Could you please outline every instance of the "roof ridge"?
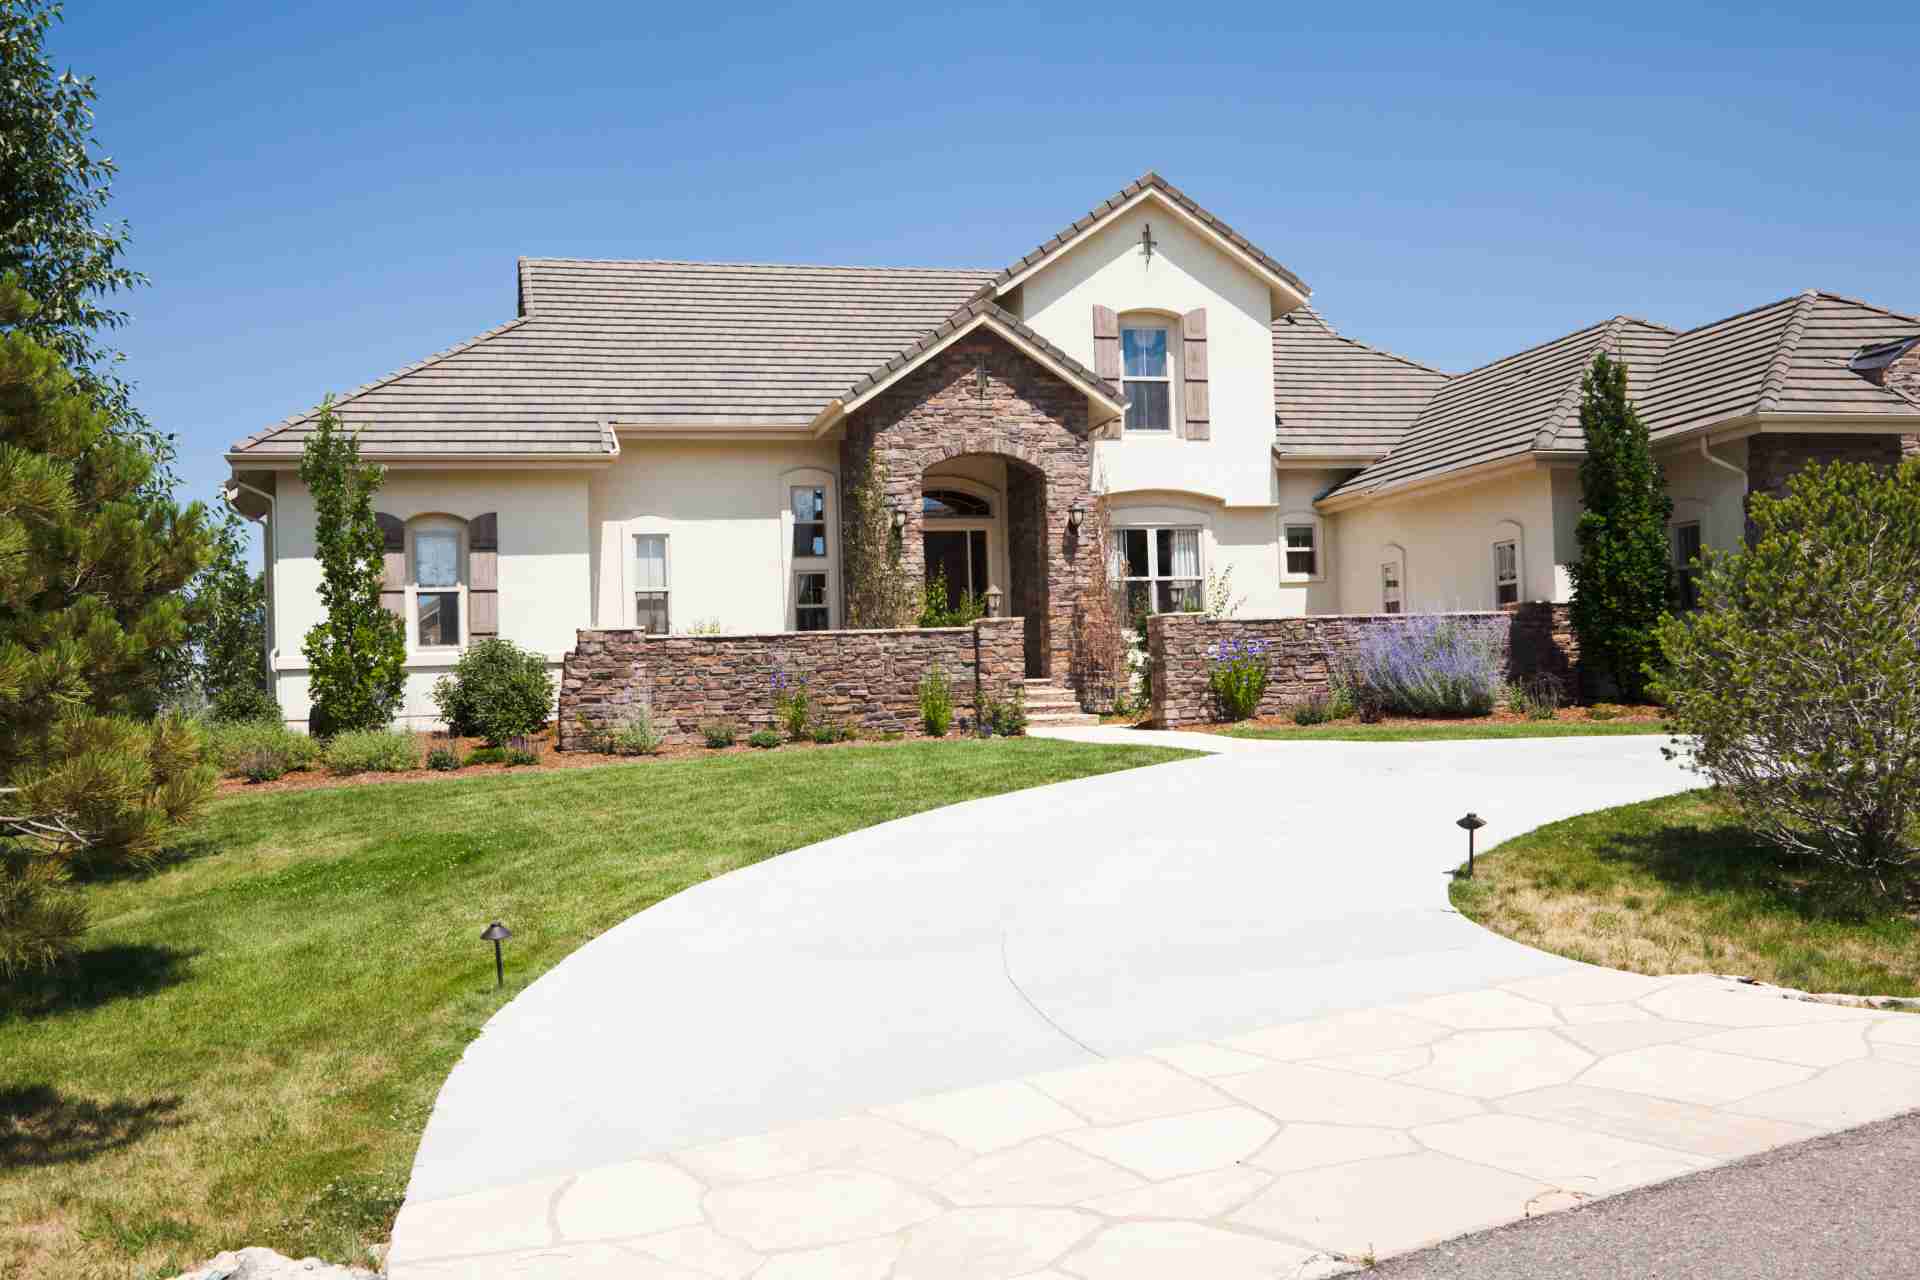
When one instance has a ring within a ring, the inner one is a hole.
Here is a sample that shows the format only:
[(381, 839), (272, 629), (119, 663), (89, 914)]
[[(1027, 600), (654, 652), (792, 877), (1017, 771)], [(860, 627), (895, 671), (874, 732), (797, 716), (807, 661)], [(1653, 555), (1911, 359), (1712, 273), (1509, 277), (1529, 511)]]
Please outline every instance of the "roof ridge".
[(1571, 379), (1540, 430), (1535, 435), (1533, 446), (1535, 450), (1550, 448), (1557, 444), (1567, 418), (1577, 411), (1576, 407), (1583, 398), (1586, 372), (1592, 368), (1595, 358), (1611, 349), (1613, 353), (1618, 353), (1620, 331), (1633, 319), (1623, 315), (1617, 315), (1608, 321), (1605, 328), (1598, 336), (1578, 377)]
[(1775, 299), (1678, 331), (1678, 336), (1685, 337), (1722, 324), (1756, 314), (1763, 311), (1802, 299), (1813, 290), (1805, 290)]
[[(1457, 375), (1399, 353), (1351, 337), (1339, 331), (1327, 317), (1309, 303), (1302, 308), (1308, 311), (1318, 320), (1331, 337), (1375, 354), (1395, 360), (1426, 372), (1434, 373), (1444, 378), (1451, 378)], [(1275, 317), (1274, 324), (1286, 320), (1287, 316)]]
[[(472, 348), (482, 343), (532, 321), (535, 317), (523, 315), (359, 386), (335, 398), (332, 403), (336, 408), (380, 387)], [(233, 453), (243, 452), (313, 417), (320, 407), (316, 406), (292, 415), (262, 430), (235, 442), (227, 452)]]
[(1617, 317), (1610, 317), (1578, 328), (1499, 357), (1450, 376), (1454, 379), (1463, 379), (1492, 368), (1504, 362), (1534, 353), (1594, 330), (1610, 326)]
[(1776, 407), (1785, 384), (1795, 350), (1804, 331), (1806, 319), (1819, 295), (1817, 290), (1807, 289), (1799, 295), (1792, 314), (1783, 331), (1754, 408), (1755, 413), (1769, 412)]
[(557, 263), (600, 266), (646, 265), (651, 266), (741, 267), (765, 269), (884, 272), (992, 276), (996, 269), (984, 267), (954, 267), (810, 263), (730, 260), (664, 259), (658, 258), (600, 258), (542, 255), (523, 255), (518, 259), (522, 264)]
[(1824, 298), (1863, 308), (1897, 319), (1920, 325), (1920, 316), (1895, 311), (1870, 302), (1826, 290), (1809, 290), (1808, 292)]

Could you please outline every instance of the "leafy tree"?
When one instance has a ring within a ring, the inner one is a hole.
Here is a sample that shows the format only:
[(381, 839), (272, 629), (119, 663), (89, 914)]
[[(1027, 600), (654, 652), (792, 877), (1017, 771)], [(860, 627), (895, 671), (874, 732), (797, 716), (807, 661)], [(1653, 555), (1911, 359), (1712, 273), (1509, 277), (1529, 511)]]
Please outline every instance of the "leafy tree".
[(155, 459), (137, 439), (114, 433), (112, 418), (57, 354), (23, 326), (34, 306), (16, 283), (0, 283), (0, 787), (0, 978), (50, 964), (74, 942), (85, 919), (63, 887), (72, 869), (150, 858), (205, 800), (214, 780), (190, 727), (175, 717), (151, 719), (163, 691), (160, 657), (183, 641), (186, 613), (179, 592), (211, 555), (204, 508), (195, 504), (183, 510), (151, 495)]
[(500, 638), (486, 638), (472, 644), (458, 659), (451, 675), (438, 679), (432, 695), (444, 721), (456, 736), (480, 736), (491, 746), (503, 746), (513, 739), (536, 733), (545, 723), (554, 707), (554, 685), (545, 657)]
[(121, 357), (101, 342), (100, 332), (125, 325), (128, 314), (106, 304), (106, 298), (146, 283), (145, 277), (121, 262), (129, 236), (127, 226), (105, 218), (117, 164), (100, 150), (94, 131), (95, 81), (53, 67), (42, 47), (54, 22), (63, 19), (62, 6), (45, 0), (0, 0), (0, 273), (9, 273), (39, 304), (36, 314), (20, 323), (63, 358), (79, 385), (111, 416), (111, 429), (140, 440), (154, 461), (148, 486), (152, 495), (165, 495), (171, 487), (172, 436), (152, 428), (131, 404), (129, 387), (111, 371)]
[(1753, 829), (1788, 854), (1821, 859), (1887, 894), (1897, 893), (1920, 865), (1920, 633), (1920, 459), (1892, 471), (1849, 462), (1805, 469), (1792, 480), (1785, 497), (1753, 496), (1749, 513), (1755, 535), (1742, 552), (1704, 556), (1700, 609), (1663, 621), (1658, 637), (1668, 665), (1658, 685), (1680, 743), (1677, 754), (1725, 788)]
[(1580, 469), (1584, 508), (1576, 528), (1581, 557), (1569, 568), (1574, 590), (1570, 619), (1580, 642), (1583, 663), (1612, 677), (1621, 697), (1633, 701), (1645, 697), (1648, 665), (1658, 654), (1654, 630), (1667, 610), (1671, 588), (1667, 525), (1672, 509), (1662, 470), (1653, 458), (1647, 429), (1627, 395), (1627, 366), (1601, 352), (1583, 378), (1580, 418), (1586, 441), (1586, 457)]
[(846, 576), (847, 625), (851, 628), (887, 629), (913, 626), (920, 612), (922, 592), (902, 562), (899, 534), (895, 533), (886, 499), (887, 472), (884, 461), (872, 451), (846, 488), (843, 563)]
[(1086, 583), (1075, 605), (1077, 683), (1086, 704), (1100, 710), (1125, 714), (1133, 710), (1133, 670), (1135, 641), (1124, 582), (1120, 577), (1118, 540), (1109, 499), (1103, 491), (1095, 494), (1091, 510), (1083, 521), (1079, 554), (1086, 567)]
[(329, 397), (322, 403), (316, 428), (306, 441), (298, 474), (312, 496), (316, 511), (316, 550), (323, 574), (319, 594), (327, 616), (305, 635), (304, 651), (310, 667), (311, 730), (324, 738), (343, 732), (384, 728), (392, 719), (404, 689), (405, 638), (402, 621), (382, 607), (383, 541), (371, 500), (384, 483), (384, 468), (360, 461), (357, 435), (340, 429)]
[(188, 603), (193, 685), (215, 720), (231, 722), (280, 717), (266, 663), (267, 607), (264, 574), (252, 572), (247, 562), (248, 523), (230, 509), (214, 532), (214, 557), (189, 588)]

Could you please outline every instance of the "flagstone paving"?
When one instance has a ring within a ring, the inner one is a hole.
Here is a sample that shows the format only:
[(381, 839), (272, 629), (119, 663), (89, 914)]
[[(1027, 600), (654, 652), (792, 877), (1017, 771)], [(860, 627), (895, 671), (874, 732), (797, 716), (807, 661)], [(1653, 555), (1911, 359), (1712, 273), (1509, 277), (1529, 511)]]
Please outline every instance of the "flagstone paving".
[[(1547, 977), (1296, 1023), (939, 1094), (518, 1186), (407, 1204), (387, 1263), (393, 1280), (454, 1276), (636, 1277), (642, 1280), (1090, 1280), (1326, 1276), (1467, 1232), (1565, 1208), (1920, 1106), (1920, 1018), (1787, 1000), (1711, 977), (1649, 978), (1581, 967)], [(1594, 1048), (1590, 1033), (1602, 1027), (1662, 1028), (1667, 1040)]]

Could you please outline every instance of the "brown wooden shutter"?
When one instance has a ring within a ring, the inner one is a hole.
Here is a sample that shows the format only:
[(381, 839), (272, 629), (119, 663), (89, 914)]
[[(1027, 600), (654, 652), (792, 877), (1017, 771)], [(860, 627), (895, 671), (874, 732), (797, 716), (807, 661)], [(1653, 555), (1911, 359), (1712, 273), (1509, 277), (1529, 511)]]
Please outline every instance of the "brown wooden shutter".
[(1202, 307), (1183, 316), (1182, 337), (1183, 415), (1186, 439), (1210, 441), (1210, 401), (1208, 375), (1206, 312)]
[(487, 513), (471, 518), (468, 527), (470, 584), (469, 589), (470, 612), (469, 635), (475, 640), (499, 635), (497, 513)]
[(381, 606), (404, 620), (405, 608), (406, 559), (404, 522), (389, 513), (375, 512), (375, 522), (383, 537), (383, 570), (381, 596)]
[(1095, 372), (1099, 377), (1112, 383), (1119, 390), (1121, 376), (1120, 339), (1117, 313), (1110, 308), (1097, 305), (1092, 307), (1095, 366)]

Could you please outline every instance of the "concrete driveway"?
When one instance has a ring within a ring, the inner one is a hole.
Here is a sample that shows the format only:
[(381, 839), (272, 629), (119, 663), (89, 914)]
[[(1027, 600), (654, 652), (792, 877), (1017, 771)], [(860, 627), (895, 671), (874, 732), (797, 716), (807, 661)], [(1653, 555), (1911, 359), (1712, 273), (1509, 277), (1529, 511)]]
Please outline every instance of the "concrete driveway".
[[(1078, 1066), (1343, 1010), (1364, 1009), (1570, 970), (1571, 964), (1490, 935), (1448, 909), (1446, 873), (1463, 858), (1463, 837), (1452, 821), (1470, 808), (1488, 819), (1481, 847), (1564, 816), (1689, 788), (1693, 778), (1662, 758), (1657, 736), (1417, 744), (1239, 742), (1209, 735), (1152, 734), (1150, 740), (1197, 745), (1217, 755), (960, 804), (811, 846), (696, 886), (628, 920), (568, 958), (496, 1015), (451, 1074), (432, 1115), (414, 1166), (409, 1205), (546, 1178), (948, 1090)], [(1139, 732), (1091, 728), (1056, 736), (1141, 742)]]

